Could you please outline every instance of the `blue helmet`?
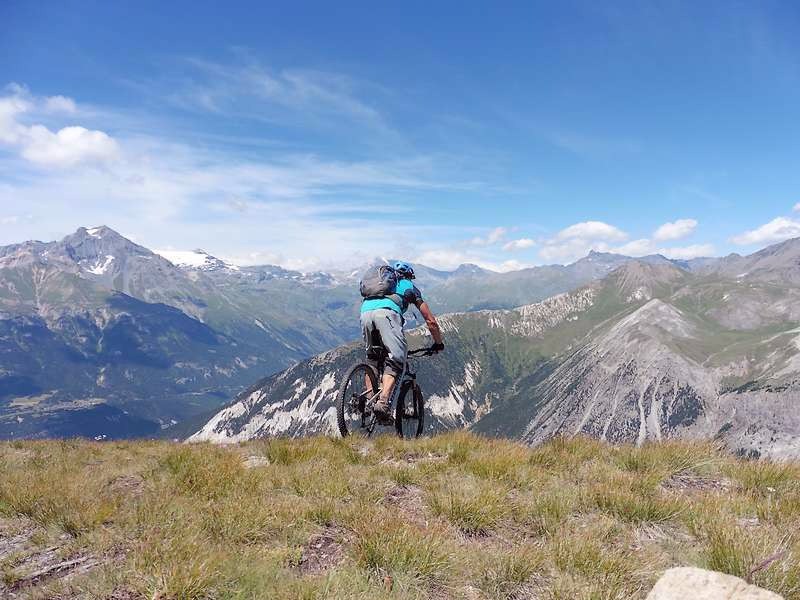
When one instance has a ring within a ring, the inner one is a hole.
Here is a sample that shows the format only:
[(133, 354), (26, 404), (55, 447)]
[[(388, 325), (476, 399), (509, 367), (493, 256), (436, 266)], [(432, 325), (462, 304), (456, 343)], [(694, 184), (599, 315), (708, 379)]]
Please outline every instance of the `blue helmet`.
[(414, 268), (408, 263), (403, 261), (397, 261), (393, 263), (392, 268), (399, 274), (410, 279), (415, 279)]

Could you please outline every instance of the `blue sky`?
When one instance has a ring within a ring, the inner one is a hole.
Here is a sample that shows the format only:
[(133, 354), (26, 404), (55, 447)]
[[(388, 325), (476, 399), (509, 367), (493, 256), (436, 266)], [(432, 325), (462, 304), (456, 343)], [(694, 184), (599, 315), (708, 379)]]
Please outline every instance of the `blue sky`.
[(377, 255), (401, 256), (445, 268), (469, 261), (498, 269), (574, 260), (592, 249), (679, 257), (749, 251), (800, 234), (800, 6), (795, 2), (522, 2), (518, 3), (408, 2), (385, 6), (370, 2), (233, 2), (217, 7), (211, 2), (29, 2), (5, 0), (0, 13), (0, 243), (58, 238), (81, 226), (106, 224), (152, 249), (202, 249), (239, 263), (276, 263), (304, 269), (346, 267)]

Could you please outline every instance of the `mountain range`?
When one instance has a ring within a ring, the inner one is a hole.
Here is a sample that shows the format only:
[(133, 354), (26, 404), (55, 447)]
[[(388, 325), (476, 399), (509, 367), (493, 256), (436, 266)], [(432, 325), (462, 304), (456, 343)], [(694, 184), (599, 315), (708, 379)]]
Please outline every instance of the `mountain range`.
[[(236, 267), (201, 250), (159, 254), (133, 242), (106, 226), (79, 229), (58, 242), (29, 241), (0, 248), (0, 438), (79, 436), (110, 438), (163, 435), (180, 436), (257, 380), (359, 337), (357, 281), (369, 264), (350, 271), (301, 273), (272, 265)], [(594, 253), (568, 266), (554, 265), (503, 273), (465, 264), (450, 272), (417, 265), (418, 283), (436, 313), (507, 309), (535, 302), (602, 278), (633, 259), (615, 254)], [(676, 265), (661, 256), (640, 259), (648, 264)], [(743, 269), (731, 258), (726, 269)]]
[[(565, 269), (573, 275), (574, 290), (518, 307), (453, 313), (440, 318), (447, 346), (446, 353), (415, 361), (418, 379), (427, 397), (427, 432), (464, 427), (484, 434), (509, 436), (536, 443), (557, 435), (585, 434), (608, 441), (637, 443), (668, 438), (714, 438), (744, 456), (800, 457), (800, 239), (792, 239), (752, 254), (678, 263), (657, 256), (639, 260), (594, 254)], [(261, 380), (212, 417), (191, 439), (227, 442), (276, 435), (294, 436), (334, 430), (334, 399), (345, 369), (361, 357), (360, 343), (350, 343), (321, 354)], [(410, 347), (430, 344), (422, 327), (410, 332)], [(524, 278), (524, 272), (492, 276), (499, 282)], [(557, 266), (536, 270), (537, 275), (560, 270)], [(580, 268), (591, 273), (578, 286)]]

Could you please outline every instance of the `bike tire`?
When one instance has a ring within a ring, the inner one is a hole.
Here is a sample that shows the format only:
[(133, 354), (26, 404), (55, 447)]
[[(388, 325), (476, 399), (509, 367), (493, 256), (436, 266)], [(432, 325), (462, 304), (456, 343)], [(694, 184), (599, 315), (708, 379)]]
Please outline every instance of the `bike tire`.
[[(422, 435), (424, 428), (424, 397), (420, 387), (415, 382), (407, 381), (403, 385), (398, 396), (397, 403), (395, 409), (395, 428), (398, 436), (402, 438), (417, 438)], [(406, 406), (406, 402), (412, 402), (412, 413), (415, 417), (408, 417)], [(404, 421), (407, 425), (404, 429)]]
[[(378, 389), (377, 373), (373, 367), (365, 363), (359, 363), (352, 366), (347, 372), (343, 380), (337, 395), (336, 407), (337, 417), (337, 424), (339, 432), (342, 437), (347, 437), (353, 434), (352, 425), (348, 426), (349, 421), (348, 416), (348, 411), (353, 408), (352, 401), (355, 399), (351, 397), (354, 388), (351, 384), (359, 381), (364, 383), (368, 377), (372, 390), (377, 391)], [(360, 408), (361, 414), (363, 414), (364, 406), (362, 401)]]

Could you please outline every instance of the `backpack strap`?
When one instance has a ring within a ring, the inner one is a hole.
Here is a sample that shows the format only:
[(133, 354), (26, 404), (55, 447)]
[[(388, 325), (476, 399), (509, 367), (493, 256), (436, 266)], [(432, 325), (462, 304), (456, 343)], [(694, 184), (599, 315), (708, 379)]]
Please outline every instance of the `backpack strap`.
[(384, 297), (393, 301), (400, 309), (402, 313), (404, 306), (404, 301), (402, 296), (396, 293), (390, 294)]
[(384, 299), (388, 299), (394, 302), (402, 311), (404, 304), (403, 297), (399, 294), (395, 293), (393, 294), (384, 295), (378, 296), (371, 296), (364, 299), (365, 300)]

